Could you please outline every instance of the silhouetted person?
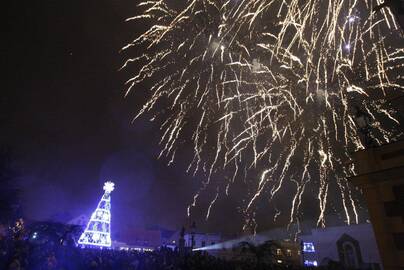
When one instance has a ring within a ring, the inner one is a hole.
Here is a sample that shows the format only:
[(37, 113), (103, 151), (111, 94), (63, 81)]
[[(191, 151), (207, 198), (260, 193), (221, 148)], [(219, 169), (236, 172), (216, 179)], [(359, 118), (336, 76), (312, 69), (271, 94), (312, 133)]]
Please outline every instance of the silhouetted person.
[(179, 245), (179, 250), (180, 254), (183, 254), (185, 250), (185, 238), (184, 240), (185, 232), (185, 227), (183, 226), (180, 232)]
[(402, 0), (386, 0), (381, 4), (376, 6), (373, 10), (375, 13), (380, 11), (382, 9), (388, 7), (394, 15), (396, 20), (400, 26), (403, 31), (404, 31), (404, 1)]

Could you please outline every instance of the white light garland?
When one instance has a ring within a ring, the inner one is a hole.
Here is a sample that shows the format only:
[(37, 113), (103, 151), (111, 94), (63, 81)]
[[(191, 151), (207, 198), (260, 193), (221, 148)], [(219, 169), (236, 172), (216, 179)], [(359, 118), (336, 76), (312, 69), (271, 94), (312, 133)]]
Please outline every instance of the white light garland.
[(111, 221), (111, 215), (110, 211), (111, 207), (110, 201), (111, 199), (110, 194), (114, 189), (114, 183), (109, 181), (105, 183), (103, 189), (105, 192), (102, 197), (95, 211), (93, 212), (84, 232), (82, 234), (79, 239), (78, 244), (83, 246), (106, 247), (111, 247), (110, 225)]

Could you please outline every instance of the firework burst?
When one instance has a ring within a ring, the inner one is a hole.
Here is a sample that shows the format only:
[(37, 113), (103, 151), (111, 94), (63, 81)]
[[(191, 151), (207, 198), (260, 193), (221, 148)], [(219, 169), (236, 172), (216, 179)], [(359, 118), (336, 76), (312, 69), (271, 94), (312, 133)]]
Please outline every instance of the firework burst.
[[(329, 194), (338, 191), (347, 224), (359, 221), (355, 199), (346, 178), (354, 173), (354, 165), (348, 165), (351, 152), (364, 148), (360, 132), (355, 123), (355, 108), (360, 108), (371, 120), (368, 135), (373, 142), (379, 144), (388, 142), (397, 136), (392, 127), (399, 124), (386, 100), (389, 94), (403, 90), (401, 74), (404, 62), (404, 47), (393, 46), (394, 36), (399, 34), (393, 17), (388, 10), (376, 15), (369, 11), (379, 2), (370, 0), (355, 1), (351, 0), (310, 1), (296, 0), (190, 0), (174, 5), (168, 0), (140, 2), (143, 13), (127, 20), (137, 20), (150, 27), (124, 48), (137, 47), (144, 53), (128, 60), (124, 67), (133, 62), (140, 63), (141, 68), (128, 82), (128, 93), (142, 83), (151, 85), (147, 92), (149, 98), (135, 118), (145, 114), (162, 119), (161, 156), (167, 157), (170, 163), (174, 160), (176, 152), (185, 141), (192, 141), (194, 154), (188, 168), (189, 173), (204, 173), (206, 177), (188, 210), (194, 206), (202, 192), (212, 185), (217, 191), (207, 210), (207, 219), (218, 197), (228, 193), (234, 182), (250, 173), (252, 192), (247, 193), (243, 211), (249, 218), (246, 224), (252, 223), (256, 204), (262, 196), (273, 202), (280, 193), (291, 192), (290, 211), (290, 223), (297, 222), (301, 215), (303, 196), (309, 187), (316, 187), (318, 204), (318, 225), (324, 226)], [(232, 175), (221, 182), (211, 180), (218, 171), (231, 171)], [(167, 108), (161, 112), (161, 102)]]

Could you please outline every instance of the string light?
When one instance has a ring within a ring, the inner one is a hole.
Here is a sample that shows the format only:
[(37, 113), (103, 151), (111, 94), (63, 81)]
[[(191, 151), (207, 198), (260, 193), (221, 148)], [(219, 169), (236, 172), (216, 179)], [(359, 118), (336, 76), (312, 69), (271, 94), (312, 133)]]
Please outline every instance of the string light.
[(111, 222), (111, 215), (110, 211), (111, 207), (111, 199), (110, 195), (114, 188), (114, 183), (109, 181), (104, 184), (103, 190), (105, 191), (95, 211), (93, 212), (85, 230), (80, 237), (78, 243), (83, 246), (104, 247), (111, 247), (111, 238), (110, 234), (111, 230), (110, 226)]

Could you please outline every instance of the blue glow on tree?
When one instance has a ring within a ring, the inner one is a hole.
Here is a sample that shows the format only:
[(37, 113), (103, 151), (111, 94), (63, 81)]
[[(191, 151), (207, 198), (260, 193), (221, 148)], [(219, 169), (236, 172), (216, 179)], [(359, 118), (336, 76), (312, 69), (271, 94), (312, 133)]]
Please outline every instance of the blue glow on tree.
[(114, 189), (114, 183), (109, 181), (105, 183), (103, 189), (105, 191), (99, 203), (98, 204), (97, 209), (93, 212), (85, 230), (80, 237), (78, 243), (80, 245), (92, 247), (111, 247), (111, 238), (110, 234), (111, 230), (111, 211), (110, 213), (111, 205), (111, 198), (110, 194)]

